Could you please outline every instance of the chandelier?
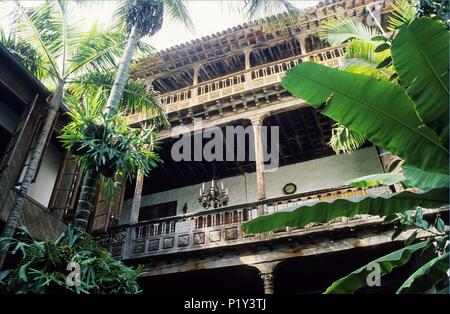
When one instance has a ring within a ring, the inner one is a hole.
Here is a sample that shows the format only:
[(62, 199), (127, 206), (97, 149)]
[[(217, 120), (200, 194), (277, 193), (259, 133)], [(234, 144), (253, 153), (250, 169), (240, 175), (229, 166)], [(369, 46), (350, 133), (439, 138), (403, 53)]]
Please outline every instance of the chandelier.
[(202, 184), (202, 188), (200, 189), (199, 194), (198, 200), (204, 209), (207, 209), (211, 207), (216, 208), (227, 206), (229, 199), (228, 193), (228, 189), (224, 187), (223, 181), (221, 184), (221, 188), (218, 187), (214, 179), (212, 179), (210, 188), (206, 190), (205, 187), (205, 183)]

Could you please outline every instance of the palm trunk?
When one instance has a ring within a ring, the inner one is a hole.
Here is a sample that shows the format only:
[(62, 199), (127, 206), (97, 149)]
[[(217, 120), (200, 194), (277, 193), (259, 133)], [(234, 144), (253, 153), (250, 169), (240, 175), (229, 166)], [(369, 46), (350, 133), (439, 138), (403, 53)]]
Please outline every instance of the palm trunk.
[[(130, 66), (139, 41), (139, 35), (135, 25), (131, 29), (127, 44), (121, 60), (117, 72), (104, 112), (108, 115), (112, 115), (116, 114), (123, 93), (130, 69)], [(86, 231), (89, 221), (89, 217), (93, 208), (100, 174), (92, 169), (87, 171), (84, 177), (80, 197), (78, 201), (77, 208), (75, 215), (74, 226), (79, 230)]]
[[(43, 127), (38, 136), (37, 144), (32, 154), (30, 162), (25, 173), (24, 177), (13, 206), (10, 212), (6, 223), (0, 236), (6, 238), (11, 238), (14, 234), (22, 209), (24, 201), (30, 187), (32, 179), (35, 177), (37, 170), (39, 161), (44, 152), (44, 148), (48, 138), (51, 133), (53, 124), (60, 106), (61, 102), (64, 85), (64, 82), (60, 82), (54, 95), (51, 100), (48, 113)], [(0, 268), (1, 270), (8, 251), (9, 242), (8, 240), (0, 242)]]
[(86, 172), (84, 176), (80, 197), (78, 201), (77, 208), (74, 220), (74, 227), (82, 231), (86, 231), (89, 221), (90, 216), (93, 208), (96, 195), (98, 180), (99, 182), (99, 173), (91, 169)]
[[(139, 36), (136, 27), (132, 26), (126, 48), (123, 55), (106, 105), (104, 111), (108, 115), (112, 115), (116, 114), (124, 89), (128, 75), (130, 66), (139, 40)], [(91, 168), (86, 173), (83, 180), (83, 184), (79, 200), (78, 201), (74, 222), (74, 226), (81, 231), (86, 231), (88, 224), (90, 215), (93, 208), (100, 174), (95, 169)]]
[(134, 25), (131, 29), (126, 48), (120, 62), (118, 71), (116, 75), (105, 109), (105, 113), (109, 115), (114, 115), (116, 112), (122, 96), (128, 76), (130, 66), (133, 59), (134, 54), (138, 44), (139, 39), (139, 35), (137, 30)]

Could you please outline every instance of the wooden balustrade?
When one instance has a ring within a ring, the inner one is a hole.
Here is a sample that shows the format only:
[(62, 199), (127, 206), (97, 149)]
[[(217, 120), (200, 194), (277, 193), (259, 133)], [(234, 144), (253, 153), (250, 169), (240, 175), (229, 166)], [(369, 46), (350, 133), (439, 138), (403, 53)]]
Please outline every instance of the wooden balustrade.
[[(366, 189), (350, 187), (326, 191), (320, 193), (288, 197), (251, 204), (210, 210), (181, 216), (163, 218), (147, 222), (143, 222), (130, 226), (114, 229), (100, 238), (100, 243), (109, 249), (114, 256), (123, 256), (125, 244), (128, 240), (131, 247), (130, 256), (152, 255), (201, 248), (216, 247), (221, 245), (225, 246), (233, 242), (246, 241), (255, 236), (242, 233), (241, 227), (243, 223), (256, 217), (284, 210), (319, 201), (327, 201), (342, 198), (349, 198), (373, 194), (377, 195), (390, 193), (390, 188), (384, 187)], [(351, 220), (368, 218), (367, 214), (350, 219), (340, 218), (335, 219), (327, 224), (345, 223)], [(293, 232), (305, 229), (286, 228), (275, 232)], [(305, 227), (308, 229), (320, 226), (320, 224), (311, 224)], [(129, 233), (129, 238), (127, 238), (127, 229)]]
[[(333, 48), (327, 48), (303, 55), (296, 56), (266, 64), (206, 82), (201, 83), (175, 92), (159, 95), (161, 103), (167, 112), (171, 112), (187, 108), (210, 101), (237, 94), (241, 94), (246, 91), (272, 84), (279, 83), (288, 70), (300, 63), (306, 61), (313, 61), (333, 67), (339, 67), (342, 63), (345, 51), (345, 47), (337, 47)], [(147, 112), (142, 112), (128, 116), (129, 123), (136, 123), (150, 118)]]

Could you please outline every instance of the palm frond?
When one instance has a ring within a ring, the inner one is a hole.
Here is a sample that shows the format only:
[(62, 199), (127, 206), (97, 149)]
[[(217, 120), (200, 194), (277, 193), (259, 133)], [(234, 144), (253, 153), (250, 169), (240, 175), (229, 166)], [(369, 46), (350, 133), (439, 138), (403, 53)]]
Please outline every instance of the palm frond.
[(61, 53), (62, 49), (62, 41), (60, 31), (60, 27), (54, 17), (56, 15), (54, 6), (48, 2), (41, 6), (34, 8), (23, 8), (17, 1), (16, 3), (20, 13), (20, 18), (17, 19), (18, 22), (16, 30), (17, 31), (16, 35), (28, 43), (41, 54), (47, 58), (49, 63), (56, 74), (61, 72), (57, 64), (57, 59)]
[(185, 1), (181, 0), (164, 0), (164, 14), (167, 18), (170, 21), (183, 23), (191, 32), (194, 31), (194, 25), (192, 21), (188, 10), (185, 4)]
[[(141, 81), (129, 79), (126, 84), (120, 104), (119, 111), (125, 111), (128, 113), (132, 113), (144, 111), (155, 117), (155, 122), (163, 124), (166, 124), (166, 115), (164, 110), (161, 105), (156, 92), (153, 91), (152, 87)], [(106, 96), (108, 96), (114, 81), (114, 75), (110, 72), (95, 72), (80, 78), (69, 84), (69, 92), (76, 97), (80, 98), (84, 95), (94, 93), (100, 87), (106, 92)]]
[(344, 126), (340, 124), (335, 124), (332, 129), (332, 135), (330, 140), (328, 144), (337, 154), (344, 153), (350, 153), (356, 150), (362, 146), (366, 142), (366, 138), (358, 133), (349, 129)]
[(276, 1), (270, 0), (244, 0), (244, 7), (245, 13), (249, 19), (255, 19), (287, 12), (290, 13), (298, 12), (298, 9), (288, 0), (280, 0)]
[(126, 35), (118, 32), (101, 32), (97, 24), (94, 24), (90, 30), (83, 35), (69, 57), (70, 66), (67, 72), (66, 76), (73, 74), (86, 74), (92, 71), (107, 71), (117, 67), (127, 39)]
[(328, 20), (322, 23), (319, 27), (318, 35), (320, 39), (326, 41), (332, 46), (337, 46), (351, 39), (357, 39), (369, 41), (375, 36), (380, 35), (378, 29), (369, 27), (358, 21), (355, 21), (347, 17), (339, 19), (333, 18)]
[(394, 72), (392, 67), (378, 69), (377, 65), (390, 55), (390, 50), (386, 50), (381, 52), (374, 52), (377, 46), (370, 41), (353, 39), (350, 42), (346, 49), (344, 63), (341, 69), (349, 72), (367, 75), (382, 79), (389, 79)]
[(61, 56), (59, 57), (61, 73), (66, 76), (68, 57), (77, 46), (85, 31), (83, 17), (78, 12), (80, 11), (72, 9), (74, 8), (69, 5), (69, 1), (65, 0), (52, 1), (55, 7), (55, 11), (59, 13), (54, 15), (55, 24), (59, 27), (59, 31), (62, 43), (62, 47)]
[(26, 42), (20, 40), (11, 33), (7, 36), (3, 30), (4, 29), (0, 29), (0, 43), (5, 47), (27, 68), (32, 72), (35, 77), (41, 80), (48, 78), (48, 74), (56, 75), (45, 61), (45, 57), (42, 56), (36, 49)]
[(118, 5), (114, 11), (110, 25), (111, 30), (121, 32), (125, 32), (126, 26), (126, 0), (121, 0), (123, 1), (119, 1)]
[(388, 18), (388, 29), (392, 31), (399, 28), (400, 26), (413, 20), (416, 13), (416, 7), (418, 3), (418, 0), (397, 0), (391, 4), (391, 8), (393, 9), (391, 13)]
[(380, 79), (387, 80), (391, 77), (393, 73), (388, 70), (384, 68), (380, 69), (377, 68), (377, 64), (361, 59), (345, 59), (341, 68), (341, 69), (348, 72), (370, 76)]

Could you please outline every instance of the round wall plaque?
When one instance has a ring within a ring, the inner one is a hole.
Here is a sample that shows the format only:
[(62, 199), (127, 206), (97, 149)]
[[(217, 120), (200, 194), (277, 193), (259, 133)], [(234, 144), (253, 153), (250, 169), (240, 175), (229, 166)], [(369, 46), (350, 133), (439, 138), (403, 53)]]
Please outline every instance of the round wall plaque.
[(297, 188), (295, 184), (293, 183), (290, 183), (286, 184), (283, 188), (284, 193), (287, 194), (292, 194), (296, 192)]

